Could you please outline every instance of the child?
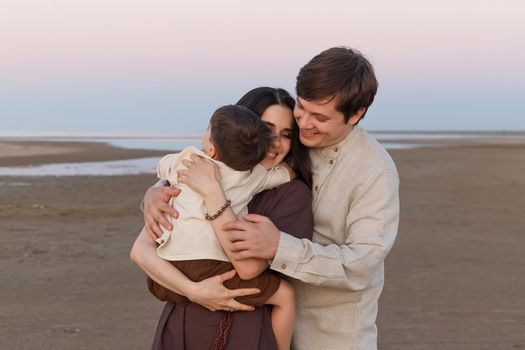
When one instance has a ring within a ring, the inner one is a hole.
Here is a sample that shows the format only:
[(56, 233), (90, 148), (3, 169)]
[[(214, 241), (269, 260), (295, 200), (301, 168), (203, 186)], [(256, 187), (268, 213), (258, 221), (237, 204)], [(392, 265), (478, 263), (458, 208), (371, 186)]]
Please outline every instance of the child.
[[(173, 185), (178, 185), (182, 190), (179, 196), (170, 200), (170, 205), (175, 206), (179, 213), (179, 218), (175, 220), (169, 219), (174, 228), (171, 232), (163, 228), (163, 235), (156, 241), (160, 244), (156, 252), (159, 256), (169, 261), (193, 281), (199, 281), (232, 270), (233, 266), (217, 240), (211, 221), (220, 215), (229, 205), (237, 216), (247, 212), (247, 205), (254, 195), (262, 190), (275, 187), (290, 180), (290, 172), (285, 164), (277, 166), (269, 170), (258, 164), (267, 154), (272, 138), (272, 132), (259, 117), (248, 109), (241, 106), (231, 105), (219, 108), (212, 116), (207, 132), (203, 137), (203, 152), (191, 147), (187, 148), (180, 153), (167, 155), (158, 164), (157, 171), (159, 178), (167, 180)], [(225, 282), (225, 286), (230, 289), (255, 287), (262, 291), (258, 295), (241, 297), (238, 301), (252, 306), (273, 305), (272, 318), (272, 325), (279, 349), (289, 349), (293, 330), (295, 311), (294, 292), (290, 284), (270, 272), (266, 271), (251, 280), (243, 280), (237, 275), (232, 279)], [(217, 213), (206, 214), (203, 198), (183, 184), (178, 184), (177, 171), (184, 168), (181, 160), (190, 159), (190, 154), (196, 154), (207, 159), (212, 159), (219, 169), (221, 183), (228, 201)], [(179, 303), (189, 303), (188, 299), (165, 288), (148, 278), (148, 285), (152, 293), (161, 300)]]

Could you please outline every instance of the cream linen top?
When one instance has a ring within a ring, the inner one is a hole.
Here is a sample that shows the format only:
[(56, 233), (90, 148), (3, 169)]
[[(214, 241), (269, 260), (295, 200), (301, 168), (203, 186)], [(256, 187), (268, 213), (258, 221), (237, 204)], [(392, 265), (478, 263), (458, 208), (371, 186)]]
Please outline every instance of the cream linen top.
[(229, 261), (216, 237), (210, 222), (205, 219), (205, 204), (201, 196), (192, 190), (186, 185), (178, 183), (177, 171), (185, 168), (182, 163), (182, 159), (190, 159), (191, 153), (213, 161), (219, 167), (220, 181), (226, 197), (231, 200), (231, 208), (237, 216), (247, 212), (247, 205), (255, 194), (264, 190), (275, 187), (291, 180), (287, 169), (279, 165), (269, 170), (259, 165), (249, 171), (237, 171), (227, 166), (222, 162), (214, 160), (203, 152), (193, 147), (188, 147), (179, 153), (166, 155), (159, 162), (157, 168), (157, 174), (160, 179), (167, 180), (182, 190), (178, 197), (170, 199), (170, 204), (179, 211), (179, 219), (167, 218), (173, 226), (173, 231), (168, 230), (161, 226), (164, 234), (156, 241), (160, 244), (157, 250), (158, 256), (171, 261), (206, 259)]
[(297, 315), (293, 343), (293, 347), (298, 350), (332, 349), (344, 349), (377, 350), (377, 333), (376, 320), (379, 298), (384, 282), (384, 259), (392, 247), (397, 234), (399, 218), (399, 179), (395, 165), (386, 150), (363, 129), (357, 125), (342, 142), (334, 146), (311, 150), (313, 169), (313, 195), (314, 229), (312, 241), (297, 238), (282, 232), (277, 252), (270, 268), (298, 280), (293, 281), (297, 297)]

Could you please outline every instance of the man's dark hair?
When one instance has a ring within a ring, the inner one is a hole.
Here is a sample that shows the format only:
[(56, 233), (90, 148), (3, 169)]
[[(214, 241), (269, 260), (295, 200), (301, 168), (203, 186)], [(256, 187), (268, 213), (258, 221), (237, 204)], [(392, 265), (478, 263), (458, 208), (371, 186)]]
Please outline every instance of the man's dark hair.
[(324, 99), (337, 99), (336, 109), (344, 115), (346, 123), (357, 112), (364, 107), (366, 112), (373, 101), (378, 87), (378, 83), (371, 64), (359, 51), (345, 47), (335, 47), (324, 51), (316, 56), (301, 69), (297, 77), (296, 88), (297, 96), (309, 101)]
[(256, 114), (246, 107), (235, 105), (227, 105), (216, 110), (212, 116), (210, 122), (210, 140), (216, 148), (217, 158), (228, 166), (239, 171), (245, 171), (253, 168), (264, 159), (268, 151), (273, 138), (272, 131)]

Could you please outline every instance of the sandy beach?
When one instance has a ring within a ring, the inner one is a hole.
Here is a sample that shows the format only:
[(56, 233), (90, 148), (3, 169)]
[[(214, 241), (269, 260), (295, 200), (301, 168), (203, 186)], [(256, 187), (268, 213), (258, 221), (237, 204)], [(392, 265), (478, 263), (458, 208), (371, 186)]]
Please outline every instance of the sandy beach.
[[(390, 151), (399, 169), (401, 181), (401, 220), (397, 242), (386, 261), (386, 281), (379, 308), (379, 341), (381, 350), (423, 349), (442, 350), (525, 349), (525, 175), (525, 143), (500, 143), (491, 141), (447, 146)], [(129, 250), (142, 225), (139, 204), (144, 192), (156, 180), (153, 175), (72, 177), (0, 177), (0, 260), (2, 264), (0, 296), (0, 349), (98, 349), (148, 349), (153, 336), (162, 305), (147, 293), (144, 274), (129, 260)], [(161, 155), (158, 151), (127, 150), (94, 143), (16, 142), (0, 142), (0, 167), (61, 162), (121, 159)]]

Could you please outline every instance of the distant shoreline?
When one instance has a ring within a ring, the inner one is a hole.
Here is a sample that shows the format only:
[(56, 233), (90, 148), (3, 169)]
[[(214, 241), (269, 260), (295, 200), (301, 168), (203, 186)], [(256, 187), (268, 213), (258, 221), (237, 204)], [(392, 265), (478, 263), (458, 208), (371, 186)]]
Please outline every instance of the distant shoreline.
[[(193, 140), (200, 139), (202, 135), (173, 135), (151, 134), (137, 134), (133, 133), (127, 134), (108, 134), (86, 133), (75, 133), (55, 132), (43, 133), (5, 132), (0, 132), (0, 141), (5, 140), (38, 139), (76, 139), (80, 140), (91, 139), (155, 139), (164, 140)], [(392, 134), (401, 136), (406, 135), (472, 135), (501, 137), (510, 136), (525, 136), (525, 130), (367, 130), (372, 135)]]
[(0, 166), (28, 166), (55, 163), (93, 162), (98, 161), (120, 160), (160, 156), (175, 150), (156, 150), (132, 149), (116, 147), (105, 143), (89, 142), (79, 142), (69, 141), (65, 142), (49, 141), (10, 141), (0, 140)]
[[(193, 136), (179, 136), (180, 139), (159, 137), (154, 139), (143, 136), (131, 138), (122, 136), (114, 138), (109, 136), (93, 138), (85, 136), (68, 138), (64, 137), (0, 137), (0, 167), (11, 166), (26, 166), (59, 163), (89, 162), (132, 159), (160, 156), (182, 149), (191, 143), (196, 144), (201, 142)], [(411, 145), (418, 147), (469, 147), (492, 146), (525, 146), (525, 132), (489, 132), (468, 134), (463, 132), (442, 133), (426, 131), (421, 133), (407, 132), (390, 132), (382, 133), (372, 132), (372, 134), (389, 149), (404, 149)], [(116, 140), (115, 144), (108, 144), (112, 140)], [(145, 144), (153, 140), (153, 145)], [(465, 134), (465, 138), (457, 137)], [(133, 140), (142, 140), (137, 143)], [(126, 140), (131, 141), (126, 144)]]

